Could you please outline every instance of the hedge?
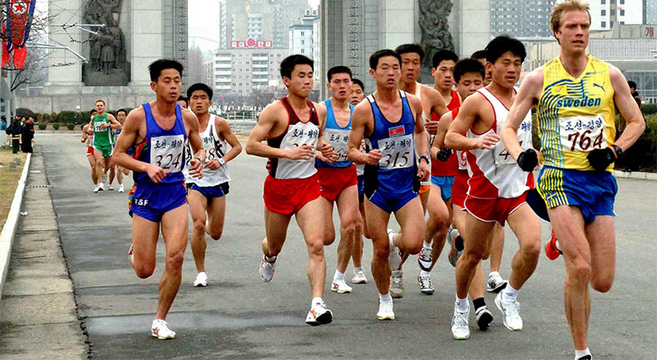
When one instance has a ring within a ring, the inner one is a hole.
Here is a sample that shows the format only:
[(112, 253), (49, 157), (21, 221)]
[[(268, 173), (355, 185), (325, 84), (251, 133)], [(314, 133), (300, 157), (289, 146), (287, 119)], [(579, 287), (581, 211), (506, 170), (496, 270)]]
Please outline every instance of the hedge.
[(67, 126), (68, 130), (74, 130), (76, 124), (74, 123), (68, 123)]
[(61, 123), (74, 123), (77, 119), (77, 113), (73, 111), (61, 111), (57, 116), (56, 121), (60, 122)]
[(59, 130), (60, 124), (58, 123), (53, 123), (52, 125), (54, 130)]
[(48, 125), (44, 122), (40, 122), (38, 126), (39, 130), (45, 130), (47, 126)]

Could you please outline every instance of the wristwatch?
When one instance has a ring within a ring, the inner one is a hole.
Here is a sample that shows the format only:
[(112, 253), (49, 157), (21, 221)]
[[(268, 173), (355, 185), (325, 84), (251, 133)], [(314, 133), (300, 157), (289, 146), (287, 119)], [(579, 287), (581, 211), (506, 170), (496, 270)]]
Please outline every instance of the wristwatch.
[(219, 158), (218, 161), (222, 167), (225, 163), (225, 160), (223, 158)]
[(430, 162), (430, 161), (429, 157), (425, 155), (421, 155), (419, 158), (420, 160), (424, 159), (428, 165)]
[(614, 144), (615, 145), (611, 145), (611, 146), (614, 150), (616, 154), (616, 156), (618, 159), (623, 152), (622, 148)]

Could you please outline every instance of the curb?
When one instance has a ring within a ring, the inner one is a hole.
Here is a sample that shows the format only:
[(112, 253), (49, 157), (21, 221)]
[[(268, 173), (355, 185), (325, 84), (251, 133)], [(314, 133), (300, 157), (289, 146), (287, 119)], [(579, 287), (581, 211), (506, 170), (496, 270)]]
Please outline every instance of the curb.
[(8, 216), (0, 234), (0, 295), (1, 297), (3, 288), (6, 278), (11, 256), (11, 250), (19, 219), (19, 214), (22, 204), (25, 186), (27, 175), (29, 171), (32, 153), (28, 153), (21, 177), (18, 182), (18, 186), (16, 190)]
[(613, 176), (617, 178), (627, 178), (632, 179), (649, 180), (653, 180), (653, 181), (657, 180), (657, 173), (637, 172), (628, 172), (616, 170), (613, 171)]

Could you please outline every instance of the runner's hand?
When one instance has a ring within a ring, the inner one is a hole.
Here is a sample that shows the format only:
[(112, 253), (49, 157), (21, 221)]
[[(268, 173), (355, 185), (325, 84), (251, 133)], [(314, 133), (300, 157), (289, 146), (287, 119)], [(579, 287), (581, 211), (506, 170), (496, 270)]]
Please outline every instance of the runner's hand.
[[(147, 173), (151, 180), (156, 184), (158, 184), (170, 173), (155, 165), (150, 165), (148, 168)], [(190, 173), (191, 175), (191, 170)]]
[(422, 182), (428, 180), (429, 178), (430, 173), (428, 165), (426, 162), (420, 161), (418, 167), (418, 171), (417, 175), (418, 179)]
[(448, 148), (444, 147), (442, 147), (436, 154), (436, 160), (441, 161), (447, 161), (450, 156), (451, 156), (452, 152), (452, 150)]
[(206, 167), (211, 170), (216, 170), (222, 167), (218, 160), (212, 160), (210, 161), (206, 161), (205, 166)]
[(498, 143), (500, 141), (500, 137), (496, 134), (488, 134), (483, 137), (478, 139), (476, 148), (479, 149), (492, 149), (494, 145)]
[(374, 149), (367, 153), (367, 159), (366, 163), (370, 165), (377, 165), (377, 164), (382, 157), (381, 151), (378, 149)]
[(198, 159), (194, 158), (190, 161), (190, 164), (189, 175), (196, 178), (201, 179), (203, 176), (203, 165)]
[(439, 122), (437, 121), (435, 121), (427, 120), (425, 124), (425, 128), (427, 132), (431, 135), (436, 135), (438, 131), (438, 126)]
[(330, 144), (326, 143), (322, 143), (318, 148), (317, 150), (319, 150), (323, 155), (329, 159), (333, 158), (335, 153), (333, 148)]
[(291, 160), (311, 160), (314, 156), (314, 148), (309, 145), (302, 145), (300, 146), (296, 146), (287, 150), (286, 157)]
[(534, 170), (538, 164), (538, 156), (537, 152), (533, 149), (528, 149), (521, 153), (520, 153), (517, 159), (517, 163), (522, 170), (526, 172), (530, 172)]

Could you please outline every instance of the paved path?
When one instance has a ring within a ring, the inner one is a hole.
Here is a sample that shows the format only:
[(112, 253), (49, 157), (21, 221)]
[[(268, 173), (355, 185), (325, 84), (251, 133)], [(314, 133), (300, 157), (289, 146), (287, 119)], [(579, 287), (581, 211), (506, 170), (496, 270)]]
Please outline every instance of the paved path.
[[(419, 268), (414, 260), (405, 267), (406, 297), (395, 301), (396, 322), (376, 321), (377, 293), (368, 269), (369, 285), (355, 285), (353, 294), (327, 293), (324, 298), (336, 317), (331, 325), (312, 328), (303, 323), (310, 304), (309, 288), (305, 273), (307, 255), (300, 233), (293, 221), (272, 282), (265, 284), (259, 279), (260, 241), (264, 234), (262, 192), (266, 161), (243, 154), (230, 164), (232, 178), (224, 236), (219, 242), (209, 241), (207, 260), (209, 287), (201, 289), (191, 287), (195, 274), (191, 251), (186, 252), (182, 285), (168, 320), (179, 337), (171, 341), (158, 341), (150, 337), (149, 328), (156, 306), (158, 281), (162, 272), (163, 243), (158, 248), (158, 267), (153, 277), (142, 281), (133, 274), (126, 252), (130, 243), (130, 219), (127, 214), (126, 193), (108, 192), (93, 194), (83, 147), (75, 134), (51, 134), (37, 138), (42, 148), (62, 245), (73, 283), (79, 316), (88, 332), (92, 357), (101, 359), (282, 358), (308, 359), (351, 358), (521, 359), (573, 359), (572, 345), (562, 306), (563, 260), (550, 262), (542, 254), (535, 274), (523, 289), (519, 298), (525, 326), (522, 332), (510, 332), (502, 325), (500, 311), (492, 309), (495, 319), (489, 331), (481, 332), (473, 325), (470, 341), (453, 341), (449, 327), (454, 301), (454, 272), (443, 254), (433, 272), (436, 295), (422, 296), (414, 282)], [(590, 344), (596, 359), (654, 358), (656, 349), (654, 298), (657, 293), (656, 272), (657, 182), (620, 179), (617, 206), (618, 265), (615, 285), (608, 294), (592, 293)], [(518, 248), (515, 238), (508, 232), (501, 274), (508, 277), (512, 254)], [(328, 268), (327, 281), (332, 278), (336, 260), (336, 245), (326, 248)], [(366, 242), (364, 264), (371, 262), (371, 245)], [(0, 350), (3, 360), (7, 344), (3, 334)], [(493, 306), (493, 294), (486, 294), (487, 303)], [(549, 232), (548, 224), (543, 224), (544, 240)], [(2, 309), (11, 297), (5, 296)]]

